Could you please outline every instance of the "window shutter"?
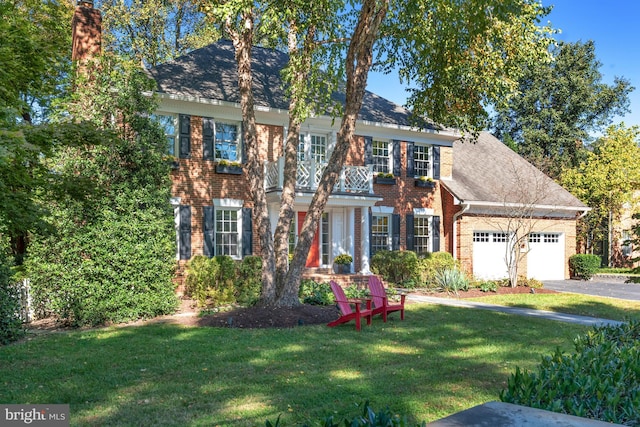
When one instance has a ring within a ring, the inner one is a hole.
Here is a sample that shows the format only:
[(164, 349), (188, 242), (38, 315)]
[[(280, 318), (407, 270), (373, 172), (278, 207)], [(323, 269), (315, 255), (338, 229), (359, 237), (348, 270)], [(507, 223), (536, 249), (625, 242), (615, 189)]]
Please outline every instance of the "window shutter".
[(436, 179), (440, 179), (440, 147), (438, 146), (434, 146), (432, 150), (433, 154), (433, 178)]
[(190, 158), (190, 135), (191, 131), (190, 126), (190, 115), (179, 115), (179, 158)]
[(373, 151), (372, 146), (373, 138), (371, 137), (365, 137), (364, 156), (364, 165), (366, 166), (372, 164), (373, 160)]
[(392, 240), (392, 250), (400, 250), (400, 214), (392, 214), (392, 222), (391, 226)]
[(406, 249), (412, 251), (414, 250), (414, 215), (412, 214), (407, 214), (406, 217)]
[(213, 206), (203, 206), (203, 220), (204, 240), (203, 254), (208, 257), (213, 257), (215, 254), (214, 244), (215, 220), (214, 215), (215, 211)]
[(401, 172), (401, 160), (400, 145), (400, 141), (398, 140), (393, 140), (392, 142), (393, 158), (393, 174), (396, 176), (400, 176)]
[(436, 252), (440, 251), (440, 216), (433, 216), (432, 219), (432, 226), (433, 237), (432, 239), (433, 243), (432, 252)]
[(252, 208), (242, 208), (242, 256), (248, 256), (253, 254), (252, 245)]
[(179, 209), (180, 213), (179, 240), (179, 255), (181, 260), (189, 260), (191, 257), (191, 206), (181, 205)]
[(203, 160), (215, 160), (214, 143), (214, 122), (213, 118), (204, 117), (202, 125), (203, 149)]
[(407, 171), (406, 175), (411, 178), (415, 176), (414, 157), (414, 143), (412, 142), (407, 142), (406, 148), (407, 154)]

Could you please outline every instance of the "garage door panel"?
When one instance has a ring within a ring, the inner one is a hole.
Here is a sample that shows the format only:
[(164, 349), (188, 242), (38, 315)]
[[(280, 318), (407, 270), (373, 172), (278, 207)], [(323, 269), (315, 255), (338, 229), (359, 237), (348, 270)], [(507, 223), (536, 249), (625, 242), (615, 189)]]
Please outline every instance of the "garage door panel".
[(474, 232), (473, 237), (473, 273), (476, 278), (485, 279), (500, 279), (508, 277), (507, 268), (505, 260), (507, 244), (508, 240), (505, 233), (497, 232)]
[(529, 251), (527, 255), (527, 277), (539, 280), (563, 280), (565, 277), (565, 252), (564, 235), (560, 233), (531, 233), (529, 240)]

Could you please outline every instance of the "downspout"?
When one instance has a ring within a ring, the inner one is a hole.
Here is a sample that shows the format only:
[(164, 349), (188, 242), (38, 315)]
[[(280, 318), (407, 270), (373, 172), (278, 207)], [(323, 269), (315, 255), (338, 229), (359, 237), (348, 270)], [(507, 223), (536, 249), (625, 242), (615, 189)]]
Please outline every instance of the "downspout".
[(452, 225), (453, 243), (452, 254), (454, 260), (457, 260), (457, 219), (469, 210), (471, 205), (468, 203), (462, 203), (463, 209), (453, 215), (453, 227)]

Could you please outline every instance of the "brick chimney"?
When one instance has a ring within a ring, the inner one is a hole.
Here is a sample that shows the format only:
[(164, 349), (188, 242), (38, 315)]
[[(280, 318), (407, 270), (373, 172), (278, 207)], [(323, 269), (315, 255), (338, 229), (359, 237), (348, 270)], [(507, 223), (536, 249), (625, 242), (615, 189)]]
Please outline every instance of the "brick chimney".
[(93, 9), (93, 1), (89, 1), (79, 0), (72, 20), (72, 60), (84, 63), (97, 56), (101, 53), (101, 12), (97, 9)]

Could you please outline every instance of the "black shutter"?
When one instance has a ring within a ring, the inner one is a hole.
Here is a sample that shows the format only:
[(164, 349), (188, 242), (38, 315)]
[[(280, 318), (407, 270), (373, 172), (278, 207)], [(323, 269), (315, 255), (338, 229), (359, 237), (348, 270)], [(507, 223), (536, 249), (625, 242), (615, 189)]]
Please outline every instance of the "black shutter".
[(190, 126), (190, 115), (179, 115), (179, 158), (190, 158), (190, 135), (191, 131)]
[(393, 156), (393, 172), (394, 176), (400, 176), (401, 172), (401, 160), (400, 145), (400, 141), (398, 140), (393, 140), (392, 144)]
[(436, 179), (440, 179), (440, 147), (438, 146), (434, 146), (432, 152), (433, 150), (433, 178)]
[(204, 117), (202, 125), (203, 149), (203, 160), (215, 160), (214, 143), (214, 121), (212, 118)]
[(391, 226), (392, 240), (392, 250), (400, 250), (400, 214), (392, 214), (392, 222)]
[(433, 216), (432, 219), (433, 242), (433, 246), (432, 251), (436, 252), (440, 251), (440, 217), (438, 216)]
[(252, 247), (252, 208), (242, 208), (242, 257), (252, 255), (253, 252)]
[(373, 139), (372, 137), (365, 137), (364, 140), (365, 140), (364, 153), (364, 165), (366, 166), (372, 164), (373, 160), (373, 149), (372, 145)]
[(191, 206), (181, 205), (179, 209), (180, 220), (179, 233), (179, 254), (180, 260), (189, 260), (191, 257)]
[(412, 214), (407, 214), (406, 217), (406, 249), (410, 251), (414, 251), (414, 215)]
[(213, 206), (203, 206), (203, 220), (204, 240), (204, 244), (203, 251), (204, 255), (208, 257), (212, 257), (215, 255), (214, 242), (215, 223), (214, 216), (215, 211)]
[(407, 158), (407, 170), (406, 174), (408, 178), (411, 178), (415, 176), (414, 157), (414, 143), (412, 142), (407, 142), (406, 146)]

